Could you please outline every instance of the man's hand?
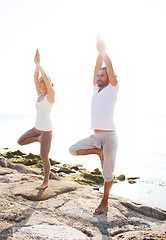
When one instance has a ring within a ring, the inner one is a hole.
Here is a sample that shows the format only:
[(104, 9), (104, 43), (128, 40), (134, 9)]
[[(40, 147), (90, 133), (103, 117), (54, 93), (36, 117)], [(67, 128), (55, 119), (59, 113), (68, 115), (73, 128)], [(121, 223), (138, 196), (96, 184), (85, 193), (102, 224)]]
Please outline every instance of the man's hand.
[(100, 54), (101, 52), (101, 54), (105, 52), (106, 48), (105, 42), (103, 40), (99, 34), (97, 36), (97, 41), (96, 45), (97, 49), (99, 52)]

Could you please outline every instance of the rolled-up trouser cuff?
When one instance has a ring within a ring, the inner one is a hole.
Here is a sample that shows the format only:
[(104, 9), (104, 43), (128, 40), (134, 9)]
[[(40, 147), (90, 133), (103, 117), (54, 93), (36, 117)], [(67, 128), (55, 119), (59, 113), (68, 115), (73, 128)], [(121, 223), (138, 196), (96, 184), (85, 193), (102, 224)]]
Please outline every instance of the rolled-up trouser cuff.
[(72, 155), (77, 156), (76, 150), (77, 151), (74, 146), (73, 144), (69, 149), (69, 151)]
[(109, 182), (113, 180), (114, 178), (114, 176), (110, 178), (105, 178), (103, 174), (103, 177), (105, 182)]

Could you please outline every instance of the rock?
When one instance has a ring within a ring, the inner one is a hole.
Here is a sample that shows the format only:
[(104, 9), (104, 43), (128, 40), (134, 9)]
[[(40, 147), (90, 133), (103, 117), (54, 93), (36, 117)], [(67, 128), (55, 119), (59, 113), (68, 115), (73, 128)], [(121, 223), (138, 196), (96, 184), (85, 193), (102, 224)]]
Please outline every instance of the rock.
[[(28, 155), (24, 153), (23, 153), (19, 150), (12, 152), (10, 151), (5, 154), (4, 155), (5, 158), (10, 159), (10, 162), (13, 163), (21, 163), (27, 166), (31, 166), (34, 165), (39, 168), (41, 168), (43, 165), (40, 155), (37, 155), (30, 153)], [(53, 160), (50, 158), (49, 158), (51, 166), (52, 165), (56, 165), (60, 164), (60, 162)]]
[(78, 174), (73, 174), (72, 176), (68, 176), (66, 177), (65, 175), (65, 178), (69, 179), (83, 185), (88, 185), (96, 187), (96, 183), (97, 184), (103, 183), (103, 179), (102, 177), (97, 175), (93, 175), (89, 172), (84, 170), (84, 171)]
[(78, 187), (75, 183), (71, 182), (63, 181), (55, 181), (51, 180), (50, 179), (48, 188), (47, 188), (43, 190), (37, 190), (36, 187), (37, 186), (41, 184), (41, 181), (32, 182), (28, 182), (30, 181), (21, 184), (21, 185), (13, 187), (10, 191), (11, 194), (17, 196), (21, 196), (26, 199), (33, 201), (42, 201), (56, 196), (59, 194), (65, 193), (70, 191), (74, 191)]
[(51, 166), (56, 165), (62, 164), (60, 162), (53, 160), (50, 158), (49, 158), (51, 165)]
[(129, 179), (128, 178), (128, 183), (132, 184), (136, 183), (136, 181)]
[(133, 184), (138, 182), (134, 181), (141, 178), (139, 177), (127, 177), (127, 179), (128, 183)]
[(9, 168), (0, 168), (0, 175), (12, 174), (16, 173), (16, 171)]
[(126, 180), (125, 179), (125, 175), (121, 174), (123, 175), (120, 175), (114, 178), (117, 180), (122, 181)]
[(24, 173), (29, 174), (27, 173), (35, 174), (39, 175), (40, 173), (41, 172), (37, 169), (28, 168), (28, 167), (21, 164), (9, 164), (8, 162), (8, 166), (12, 168), (17, 170), (17, 171), (21, 173)]
[(13, 158), (13, 157), (26, 155), (27, 154), (23, 153), (19, 150), (15, 151), (12, 151), (14, 152), (10, 151), (6, 152), (4, 155), (5, 158)]
[(69, 177), (67, 175), (67, 178), (79, 183), (82, 184), (94, 186), (96, 187), (96, 184), (103, 184), (104, 180), (102, 176), (102, 174), (99, 169), (95, 169), (94, 171), (90, 172), (86, 170), (84, 170), (80, 173), (78, 175), (78, 173), (73, 175)]
[(118, 181), (117, 180), (113, 180), (113, 183), (118, 183)]
[(63, 164), (62, 167), (66, 168), (70, 168), (71, 166), (68, 164)]
[(82, 172), (82, 174), (80, 174), (84, 177), (83, 178), (90, 180), (91, 180), (95, 183), (99, 184), (103, 184), (104, 182), (104, 181), (103, 177), (97, 174), (96, 176), (93, 172), (93, 174), (88, 172)]
[(93, 169), (95, 170), (90, 173), (93, 175), (98, 175), (102, 176), (102, 172), (97, 168), (95, 169)]
[(81, 167), (79, 167), (79, 172), (86, 171), (88, 169)]
[(57, 173), (61, 173), (62, 172), (67, 174), (74, 173), (76, 172), (72, 170), (71, 169), (66, 167), (64, 167), (60, 168), (58, 171), (57, 169)]
[(119, 234), (113, 239), (118, 240), (122, 240), (120, 239), (126, 240), (130, 239), (137, 240), (165, 240), (166, 238), (166, 232), (164, 231), (156, 231), (158, 230), (153, 231), (149, 230), (148, 232), (146, 231), (136, 231), (128, 232), (121, 234)]
[(24, 164), (24, 165), (29, 166), (34, 165), (38, 163), (38, 161), (35, 157), (34, 159), (25, 159)]
[(162, 210), (158, 208), (153, 208), (147, 205), (132, 201), (131, 203), (131, 201), (127, 201), (126, 199), (121, 198), (120, 203), (121, 201), (121, 204), (128, 208), (136, 211), (146, 216), (155, 218), (156, 219), (162, 220), (166, 220), (166, 211), (164, 210)]
[(3, 158), (0, 158), (0, 166), (3, 167), (14, 169), (21, 173), (27, 173), (27, 174), (29, 173), (39, 175), (42, 173), (37, 169), (28, 168), (28, 167), (21, 164), (13, 164), (7, 161)]
[(3, 155), (7, 158), (13, 158), (13, 153), (10, 151), (5, 154)]
[(8, 163), (4, 158), (0, 158), (0, 166), (3, 167), (7, 168)]
[(82, 177), (76, 178), (75, 179), (75, 175), (72, 179), (76, 182), (82, 185), (87, 185), (94, 186), (95, 185), (94, 181), (88, 179), (80, 178)]
[(85, 234), (80, 231), (68, 226), (63, 225), (59, 226), (51, 226), (48, 224), (45, 224), (41, 225), (36, 225), (25, 227), (23, 227), (13, 234), (14, 239), (19, 239), (21, 236), (21, 239), (37, 239), (44, 240), (48, 239), (53, 240), (87, 240), (89, 239)]
[(59, 175), (60, 177), (64, 177), (66, 174), (62, 172), (60, 172)]
[(25, 156), (26, 154), (21, 152), (20, 150), (15, 150), (17, 151), (12, 152), (13, 156)]
[(41, 159), (40, 155), (37, 155), (30, 153), (29, 154), (25, 156), (25, 158), (30, 159), (36, 159), (41, 160)]
[(18, 163), (24, 164), (25, 163), (25, 159), (21, 157), (17, 157), (17, 158), (10, 159), (8, 162), (16, 164), (20, 164)]
[(51, 172), (56, 174), (57, 173), (57, 169), (55, 168), (51, 168), (50, 170)]
[(83, 229), (82, 232), (84, 233), (89, 237), (93, 237), (94, 236), (92, 232), (90, 231), (92, 230)]
[[(3, 182), (0, 181), (0, 239), (5, 240), (29, 240), (33, 239), (48, 240), (60, 239), (65, 240), (80, 240), (84, 239), (93, 240), (130, 240), (144, 240), (149, 238), (154, 239), (165, 239), (166, 219), (166, 211), (164, 210), (126, 199), (114, 196), (109, 196), (108, 208), (102, 215), (93, 215), (95, 208), (100, 204), (103, 194), (94, 190), (89, 186), (84, 186), (68, 180), (64, 178), (59, 181), (55, 180), (49, 180), (49, 187), (44, 190), (37, 190), (36, 186), (41, 183), (43, 177), (36, 172), (33, 168), (19, 164), (13, 164), (2, 158), (0, 160), (0, 170), (3, 168), (5, 174), (0, 176)], [(72, 177), (77, 176), (82, 174), (73, 174)], [(82, 179), (93, 182), (92, 180), (84, 179), (82, 175)], [(89, 173), (93, 176), (95, 174)]]
[(83, 167), (83, 164), (79, 163), (74, 166), (76, 166), (80, 167), (78, 168)]
[(133, 180), (140, 179), (140, 177), (127, 177), (127, 180)]
[(76, 166), (71, 166), (70, 169), (73, 169), (77, 171), (79, 170), (79, 167), (75, 165)]

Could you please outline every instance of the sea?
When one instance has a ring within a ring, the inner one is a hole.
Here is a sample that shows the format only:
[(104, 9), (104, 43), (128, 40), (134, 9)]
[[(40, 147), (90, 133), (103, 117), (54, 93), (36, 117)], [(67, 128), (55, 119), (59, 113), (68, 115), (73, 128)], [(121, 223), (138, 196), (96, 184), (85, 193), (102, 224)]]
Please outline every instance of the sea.
[[(140, 132), (127, 131), (117, 127), (118, 141), (118, 147), (115, 170), (115, 176), (122, 174), (124, 174), (127, 180), (114, 184), (111, 190), (111, 195), (119, 196), (138, 202), (146, 204), (166, 210), (166, 129), (165, 124), (166, 120), (165, 116), (155, 120), (155, 126), (157, 126), (157, 130), (150, 131), (146, 133), (144, 131)], [(53, 131), (53, 138), (49, 157), (60, 162), (72, 164), (81, 163), (87, 170), (91, 171), (98, 167), (101, 171), (100, 161), (97, 155), (79, 156), (72, 156), (68, 150), (70, 146), (80, 139), (87, 137), (93, 133), (89, 126), (90, 118), (80, 114), (79, 115), (73, 114), (58, 114), (56, 115), (52, 115)], [(38, 154), (40, 153), (40, 143), (35, 143), (24, 146), (19, 146), (17, 142), (18, 138), (26, 131), (34, 127), (35, 119), (35, 115), (0, 115), (0, 152), (4, 153), (7, 151), (14, 151), (18, 149), (23, 152)], [(130, 177), (139, 177), (134, 184), (128, 183), (127, 178)], [(100, 191), (103, 192), (103, 187), (100, 187)], [(149, 128), (152, 129), (149, 125), (148, 123)]]

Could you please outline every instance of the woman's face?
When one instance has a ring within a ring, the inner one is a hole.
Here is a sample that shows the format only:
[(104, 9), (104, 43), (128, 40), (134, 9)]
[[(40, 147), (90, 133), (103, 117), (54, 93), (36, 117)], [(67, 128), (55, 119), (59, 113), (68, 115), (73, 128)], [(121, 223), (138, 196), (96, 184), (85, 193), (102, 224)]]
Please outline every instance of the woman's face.
[(39, 85), (41, 92), (47, 92), (47, 88), (45, 83), (42, 77), (42, 75), (39, 80)]

